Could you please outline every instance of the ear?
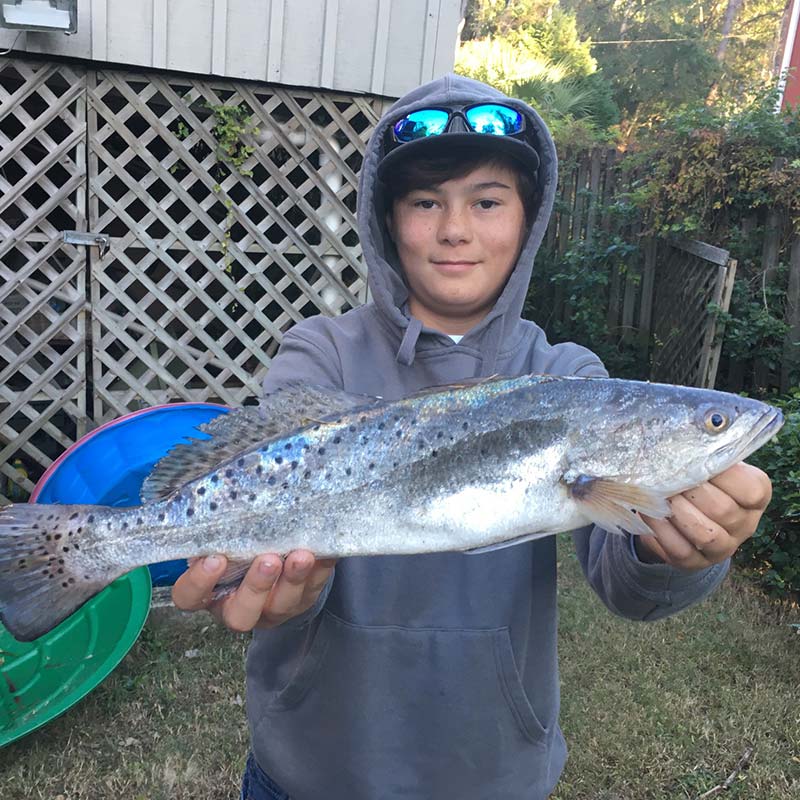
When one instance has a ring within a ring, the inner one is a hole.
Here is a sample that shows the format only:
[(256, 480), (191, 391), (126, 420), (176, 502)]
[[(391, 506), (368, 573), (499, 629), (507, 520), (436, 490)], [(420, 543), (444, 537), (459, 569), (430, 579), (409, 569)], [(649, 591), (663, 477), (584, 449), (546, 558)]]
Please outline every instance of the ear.
[(394, 241), (394, 229), (392, 211), (387, 211), (385, 215), (385, 222), (387, 230), (392, 241)]

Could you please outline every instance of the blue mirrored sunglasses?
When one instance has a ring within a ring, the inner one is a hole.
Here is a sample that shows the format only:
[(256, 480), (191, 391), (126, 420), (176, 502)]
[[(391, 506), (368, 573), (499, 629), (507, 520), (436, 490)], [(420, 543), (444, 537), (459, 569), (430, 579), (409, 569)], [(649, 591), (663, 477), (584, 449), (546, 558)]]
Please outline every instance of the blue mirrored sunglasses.
[(525, 118), (518, 110), (502, 104), (478, 104), (458, 110), (437, 108), (423, 109), (412, 112), (396, 122), (391, 129), (394, 142), (400, 144), (443, 134), (447, 132), (454, 118), (461, 118), (466, 124), (468, 130), (477, 133), (501, 136), (519, 137), (525, 130)]

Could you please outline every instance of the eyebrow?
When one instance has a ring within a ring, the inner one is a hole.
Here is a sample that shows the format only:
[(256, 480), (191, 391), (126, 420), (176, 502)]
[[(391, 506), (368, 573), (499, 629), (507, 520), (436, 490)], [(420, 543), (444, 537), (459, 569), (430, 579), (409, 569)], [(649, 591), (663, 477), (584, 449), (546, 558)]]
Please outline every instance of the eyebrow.
[[(512, 187), (499, 181), (488, 181), (470, 185), (469, 190), (472, 191), (482, 191), (488, 189), (494, 188), (511, 189)], [(426, 188), (421, 188), (417, 191), (430, 191), (436, 193), (441, 193), (440, 185), (437, 185)]]

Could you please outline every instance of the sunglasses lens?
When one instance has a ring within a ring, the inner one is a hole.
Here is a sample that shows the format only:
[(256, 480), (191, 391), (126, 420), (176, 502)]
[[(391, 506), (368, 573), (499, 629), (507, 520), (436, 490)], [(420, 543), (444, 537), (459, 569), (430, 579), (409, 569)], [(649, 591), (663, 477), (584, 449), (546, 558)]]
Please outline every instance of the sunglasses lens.
[(511, 135), (520, 133), (523, 129), (523, 116), (519, 111), (505, 106), (494, 104), (484, 104), (472, 108), (466, 111), (465, 115), (472, 129), (478, 133), (497, 135)]
[(441, 134), (446, 128), (449, 118), (449, 112), (442, 110), (430, 109), (413, 112), (394, 124), (394, 133), (397, 140), (401, 142), (407, 142)]

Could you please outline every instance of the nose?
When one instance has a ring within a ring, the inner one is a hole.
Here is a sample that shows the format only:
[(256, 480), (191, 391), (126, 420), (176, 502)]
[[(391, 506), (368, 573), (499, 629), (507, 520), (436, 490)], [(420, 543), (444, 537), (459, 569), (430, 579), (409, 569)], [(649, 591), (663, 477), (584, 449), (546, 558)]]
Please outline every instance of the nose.
[(465, 210), (461, 208), (450, 207), (445, 209), (440, 218), (440, 222), (438, 236), (440, 242), (452, 245), (468, 242), (471, 238), (471, 231), (468, 216)]

